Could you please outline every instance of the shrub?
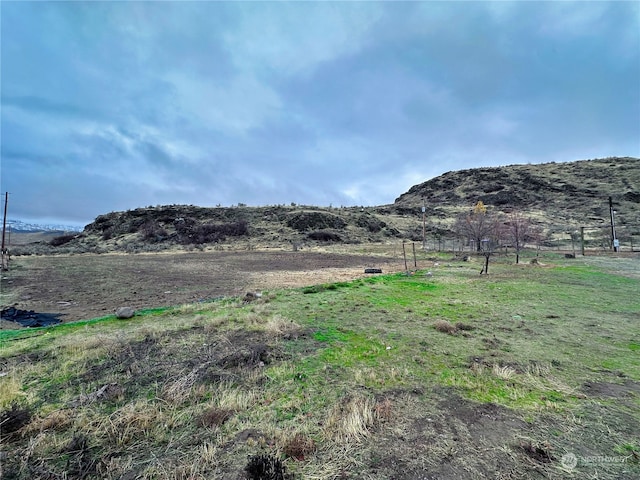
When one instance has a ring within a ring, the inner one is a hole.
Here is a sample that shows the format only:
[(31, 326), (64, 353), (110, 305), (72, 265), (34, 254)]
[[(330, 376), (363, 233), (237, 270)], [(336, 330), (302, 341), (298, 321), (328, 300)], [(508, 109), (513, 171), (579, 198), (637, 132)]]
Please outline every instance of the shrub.
[(310, 230), (331, 228), (338, 229), (344, 228), (346, 225), (345, 221), (336, 215), (319, 212), (301, 212), (292, 215), (288, 220), (287, 224), (289, 227), (302, 232)]
[(112, 238), (115, 234), (116, 230), (115, 227), (112, 226), (107, 228), (102, 232), (102, 237), (101, 235), (102, 240), (108, 240)]
[(73, 234), (66, 234), (68, 235), (64, 235), (58, 236), (54, 238), (49, 242), (51, 246), (56, 247), (69, 243), (77, 237), (77, 235)]
[(360, 227), (368, 229), (369, 232), (374, 233), (380, 232), (380, 231), (387, 226), (386, 223), (370, 215), (363, 214), (358, 217), (356, 221), (356, 225)]
[(318, 230), (320, 231), (315, 231), (308, 234), (307, 237), (312, 240), (322, 241), (327, 242), (333, 241), (337, 242), (341, 242), (342, 238), (338, 234), (331, 232), (323, 230)]
[(167, 231), (159, 225), (161, 224), (154, 220), (150, 220), (141, 225), (139, 232), (142, 236), (143, 240), (154, 243), (164, 240), (168, 235)]
[(217, 243), (225, 240), (227, 236), (243, 236), (249, 234), (248, 223), (244, 220), (239, 220), (234, 222), (222, 223), (214, 223), (200, 224), (195, 220), (191, 218), (179, 218), (174, 223), (180, 243), (185, 244)]

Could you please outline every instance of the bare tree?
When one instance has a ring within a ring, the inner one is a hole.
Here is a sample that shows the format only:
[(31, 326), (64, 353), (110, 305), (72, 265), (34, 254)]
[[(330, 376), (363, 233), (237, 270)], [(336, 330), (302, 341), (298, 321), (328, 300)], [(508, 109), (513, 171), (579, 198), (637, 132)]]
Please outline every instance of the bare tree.
[(499, 244), (502, 223), (496, 215), (488, 212), (486, 207), (482, 201), (478, 201), (472, 211), (460, 214), (456, 220), (453, 228), (456, 234), (460, 237), (470, 242), (472, 241), (477, 252), (485, 255), (485, 265), (480, 273), (488, 273), (489, 259)]
[(515, 211), (509, 214), (506, 222), (507, 232), (506, 232), (511, 241), (512, 241), (516, 251), (516, 264), (518, 264), (521, 249), (524, 247), (526, 242), (532, 239), (532, 226), (530, 218), (523, 216), (519, 211)]
[(467, 240), (473, 243), (477, 252), (482, 252), (482, 241), (494, 236), (496, 225), (496, 221), (495, 216), (487, 212), (487, 208), (482, 201), (478, 201), (474, 208), (469, 212), (462, 213), (457, 218), (453, 227), (455, 232), (458, 236)]

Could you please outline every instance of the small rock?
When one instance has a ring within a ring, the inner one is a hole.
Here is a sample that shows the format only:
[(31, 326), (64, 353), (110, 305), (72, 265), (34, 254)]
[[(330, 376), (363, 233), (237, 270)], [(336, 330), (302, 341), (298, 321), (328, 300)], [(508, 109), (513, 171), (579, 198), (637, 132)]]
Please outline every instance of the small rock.
[(244, 303), (248, 303), (258, 299), (262, 297), (262, 293), (254, 292), (247, 292), (243, 299)]
[(117, 318), (122, 319), (127, 319), (131, 318), (135, 315), (135, 311), (133, 308), (129, 307), (119, 307), (116, 311), (115, 313)]

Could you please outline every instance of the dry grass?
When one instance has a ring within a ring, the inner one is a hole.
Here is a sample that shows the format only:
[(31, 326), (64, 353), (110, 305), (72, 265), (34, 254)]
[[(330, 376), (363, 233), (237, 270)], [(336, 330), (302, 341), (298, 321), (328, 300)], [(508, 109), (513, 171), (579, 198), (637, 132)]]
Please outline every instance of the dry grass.
[(509, 380), (514, 377), (517, 373), (515, 369), (509, 366), (502, 366), (495, 364), (492, 369), (492, 373), (497, 377), (504, 380)]
[(384, 398), (376, 403), (375, 410), (375, 414), (376, 418), (380, 421), (390, 421), (393, 417), (394, 410), (393, 409), (393, 402), (388, 398)]
[(302, 333), (303, 329), (299, 324), (280, 315), (276, 314), (269, 318), (264, 326), (264, 331), (277, 338), (283, 338), (287, 339), (296, 338)]
[(374, 425), (376, 417), (375, 412), (376, 403), (374, 399), (360, 395), (356, 395), (350, 398), (347, 398), (333, 407), (329, 414), (325, 424), (325, 435), (329, 438), (342, 442), (361, 442), (369, 436)]
[(218, 427), (223, 424), (227, 421), (233, 416), (235, 412), (234, 410), (216, 407), (210, 407), (205, 410), (202, 414), (199, 419), (199, 424), (206, 427)]
[(29, 426), (29, 431), (40, 431), (40, 432), (48, 430), (64, 430), (74, 423), (74, 415), (71, 409), (63, 409), (61, 410), (54, 410), (44, 417), (34, 420)]
[(316, 445), (314, 440), (307, 435), (299, 432), (286, 439), (282, 447), (282, 451), (286, 456), (302, 462), (307, 457), (316, 451)]
[(238, 411), (246, 410), (252, 406), (257, 399), (257, 395), (255, 391), (247, 390), (228, 384), (220, 384), (214, 395), (214, 401), (218, 407), (231, 410)]
[(197, 367), (187, 374), (182, 376), (177, 379), (167, 383), (162, 387), (161, 398), (175, 405), (179, 405), (185, 402), (191, 395), (198, 376), (199, 367)]
[(12, 372), (0, 379), (0, 410), (4, 410), (10, 407), (14, 403), (26, 399), (27, 395), (23, 390), (23, 384), (22, 375), (19, 376), (16, 372)]
[(456, 334), (458, 330), (455, 325), (451, 324), (449, 321), (443, 320), (437, 320), (433, 325), (433, 326), (436, 330), (440, 332), (445, 333), (452, 335)]
[(88, 433), (100, 434), (114, 447), (121, 448), (142, 440), (158, 442), (171, 436), (171, 429), (180, 423), (180, 419), (172, 416), (172, 411), (160, 403), (147, 400), (137, 400), (136, 402), (126, 404), (107, 417), (101, 416), (88, 411), (84, 418), (79, 418), (75, 425)]

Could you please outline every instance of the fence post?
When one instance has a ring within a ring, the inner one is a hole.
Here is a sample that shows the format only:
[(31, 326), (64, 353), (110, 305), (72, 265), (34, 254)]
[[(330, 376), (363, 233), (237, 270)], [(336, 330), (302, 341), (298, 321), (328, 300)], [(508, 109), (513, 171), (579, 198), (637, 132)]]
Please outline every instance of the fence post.
[(408, 271), (407, 261), (406, 256), (405, 243), (403, 240), (402, 246), (404, 262), (405, 267), (405, 271)]

